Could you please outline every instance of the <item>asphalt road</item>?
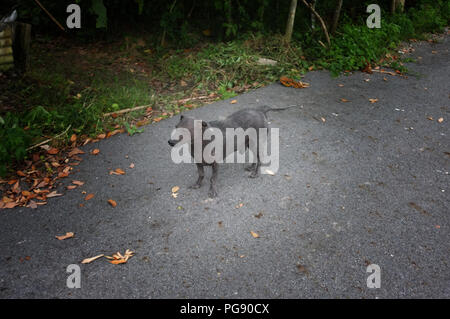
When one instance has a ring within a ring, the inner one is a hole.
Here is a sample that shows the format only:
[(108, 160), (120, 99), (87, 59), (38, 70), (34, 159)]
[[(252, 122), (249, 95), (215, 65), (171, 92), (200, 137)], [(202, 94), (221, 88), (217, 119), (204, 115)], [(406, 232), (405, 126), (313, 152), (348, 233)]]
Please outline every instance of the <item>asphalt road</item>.
[[(101, 149), (99, 156), (84, 155), (84, 160), (67, 182), (73, 179), (86, 181), (83, 187), (70, 191), (60, 190), (66, 194), (35, 210), (20, 208), (0, 211), (0, 298), (107, 298), (369, 298), (450, 297), (449, 135), (450, 44), (447, 37), (440, 43), (415, 43), (412, 56), (419, 59), (408, 66), (413, 74), (406, 78), (377, 73), (371, 75), (359, 73), (332, 79), (327, 72), (309, 72), (304, 80), (312, 86), (306, 89), (294, 89), (275, 84), (238, 96), (236, 105), (225, 100), (188, 112), (193, 116), (208, 120), (227, 115), (238, 109), (265, 104), (279, 107), (300, 103), (304, 108), (269, 114), (272, 127), (280, 127), (280, 167), (275, 176), (263, 175), (256, 179), (249, 179), (241, 164), (225, 164), (220, 167), (217, 199), (207, 200), (208, 184), (197, 190), (186, 189), (197, 178), (194, 164), (173, 164), (167, 139), (178, 117), (147, 126), (144, 132), (130, 137), (124, 134), (86, 146), (84, 150)], [(83, 265), (80, 260), (103, 253), (109, 254), (130, 249), (137, 253), (126, 264), (112, 265), (104, 259)], [(66, 267), (77, 263), (81, 268), (81, 289), (68, 289)], [(378, 264), (381, 270), (381, 288), (371, 288), (366, 285), (368, 264)], [(127, 171), (124, 176), (108, 175), (109, 170), (121, 167)], [(74, 231), (75, 238), (59, 241), (54, 236)], [(177, 199), (171, 196), (172, 186), (180, 186)], [(82, 190), (96, 195), (86, 202)], [(113, 209), (107, 202), (111, 197), (119, 205)], [(253, 238), (250, 231), (258, 233), (260, 238)], [(368, 99), (379, 99), (375, 104)]]

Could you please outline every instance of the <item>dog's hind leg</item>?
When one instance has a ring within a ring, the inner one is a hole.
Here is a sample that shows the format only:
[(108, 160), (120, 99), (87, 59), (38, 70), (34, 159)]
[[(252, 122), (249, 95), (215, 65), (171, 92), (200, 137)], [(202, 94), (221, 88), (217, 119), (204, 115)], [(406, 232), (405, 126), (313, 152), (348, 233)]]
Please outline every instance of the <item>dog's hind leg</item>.
[(258, 176), (261, 162), (260, 163), (259, 153), (257, 153), (257, 162), (253, 164), (249, 167), (247, 168), (253, 168), (249, 176), (251, 178), (256, 178)]
[(198, 163), (196, 164), (197, 166), (198, 174), (198, 178), (195, 184), (190, 186), (188, 187), (192, 189), (197, 189), (201, 187), (203, 179), (204, 179), (204, 166), (202, 164)]
[(209, 197), (212, 198), (218, 197), (217, 196), (217, 194), (215, 184), (217, 179), (218, 171), (218, 165), (217, 163), (213, 163), (212, 166), (212, 175), (210, 179), (210, 184)]

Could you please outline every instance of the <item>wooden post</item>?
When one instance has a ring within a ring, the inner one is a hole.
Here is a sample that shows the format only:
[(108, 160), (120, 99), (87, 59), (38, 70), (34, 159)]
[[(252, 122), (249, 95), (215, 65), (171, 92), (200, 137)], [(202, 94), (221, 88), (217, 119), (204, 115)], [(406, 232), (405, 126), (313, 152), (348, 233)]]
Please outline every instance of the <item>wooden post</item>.
[(13, 34), (11, 26), (7, 26), (1, 33), (0, 31), (0, 72), (5, 71), (13, 67), (14, 65), (14, 61), (12, 47), (12, 40)]
[(25, 72), (28, 70), (30, 63), (30, 53), (31, 31), (31, 25), (29, 24), (17, 22), (15, 28), (14, 36), (13, 47), (15, 66), (21, 71)]

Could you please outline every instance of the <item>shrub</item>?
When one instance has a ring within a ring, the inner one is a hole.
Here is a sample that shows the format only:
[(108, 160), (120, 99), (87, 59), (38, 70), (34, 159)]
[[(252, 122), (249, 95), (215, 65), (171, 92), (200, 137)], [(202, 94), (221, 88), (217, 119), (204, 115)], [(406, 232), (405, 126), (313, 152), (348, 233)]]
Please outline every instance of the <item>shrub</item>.
[(19, 126), (19, 118), (8, 112), (5, 117), (0, 117), (0, 176), (4, 176), (7, 172), (7, 165), (11, 164), (14, 161), (20, 161), (24, 159), (27, 153), (26, 149), (30, 144), (31, 139), (25, 130)]

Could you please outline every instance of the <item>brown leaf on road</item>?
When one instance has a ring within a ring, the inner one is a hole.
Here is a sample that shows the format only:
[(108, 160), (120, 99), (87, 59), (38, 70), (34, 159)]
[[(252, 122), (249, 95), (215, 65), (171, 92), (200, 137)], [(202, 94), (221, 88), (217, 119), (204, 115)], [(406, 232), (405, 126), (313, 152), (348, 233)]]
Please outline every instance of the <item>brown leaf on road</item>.
[(96, 155), (100, 153), (100, 150), (99, 149), (95, 149), (91, 151), (92, 156), (93, 155)]
[(109, 174), (112, 175), (125, 175), (125, 171), (121, 170), (123, 169), (118, 168), (113, 171), (110, 171)]
[(438, 123), (442, 123), (444, 120), (441, 116), (437, 121)]
[(171, 193), (175, 193), (178, 192), (180, 188), (178, 187), (180, 186), (175, 186), (173, 187), (172, 187), (171, 191), (173, 192)]
[(75, 134), (73, 134), (70, 139), (70, 143), (71, 141), (72, 143), (76, 141), (77, 139), (77, 135)]
[(112, 207), (116, 207), (117, 205), (117, 204), (114, 200), (110, 199), (109, 198), (108, 202)]
[(75, 185), (68, 185), (67, 188), (68, 190), (72, 190), (78, 187)]
[(371, 103), (375, 103), (378, 102), (378, 99), (374, 98), (375, 99), (370, 98), (369, 100)]
[(100, 134), (96, 137), (99, 139), (105, 139), (106, 138), (106, 134), (104, 133)]
[(251, 231), (250, 230), (251, 235), (255, 238), (259, 238), (260, 237), (258, 233)]
[(108, 261), (112, 264), (122, 264), (128, 262), (124, 259), (116, 259)]
[(229, 103), (232, 104), (236, 104), (237, 102), (237, 100), (233, 100)]
[(98, 255), (94, 257), (84, 259), (81, 263), (83, 264), (87, 264), (92, 262), (99, 258), (103, 257), (105, 255), (103, 254), (99, 255)]
[(308, 271), (306, 267), (300, 264), (296, 264), (298, 265), (296, 266), (299, 272), (306, 273), (308, 273)]
[(131, 169), (135, 167), (135, 164), (133, 163), (131, 163), (129, 167), (130, 169), (131, 167)]
[(343, 102), (351, 102), (347, 99), (343, 98), (339, 99)]
[(72, 232), (68, 232), (64, 235), (56, 236), (54, 237), (57, 238), (59, 240), (63, 240), (74, 237), (74, 233)]
[(95, 195), (91, 193), (89, 194), (85, 197), (86, 202), (87, 201), (91, 199), (95, 196)]
[(128, 249), (127, 249), (124, 255), (120, 254), (120, 252), (118, 252), (114, 254), (111, 256), (105, 256), (105, 258), (109, 259), (109, 262), (113, 264), (122, 264), (127, 262), (129, 258), (131, 258), (134, 254), (134, 252)]
[(84, 185), (84, 182), (76, 180), (73, 180), (72, 183), (78, 186), (80, 186)]
[(63, 194), (60, 194), (56, 192), (58, 191), (54, 191), (46, 195), (47, 198), (57, 197), (59, 196), (63, 196)]

